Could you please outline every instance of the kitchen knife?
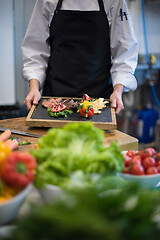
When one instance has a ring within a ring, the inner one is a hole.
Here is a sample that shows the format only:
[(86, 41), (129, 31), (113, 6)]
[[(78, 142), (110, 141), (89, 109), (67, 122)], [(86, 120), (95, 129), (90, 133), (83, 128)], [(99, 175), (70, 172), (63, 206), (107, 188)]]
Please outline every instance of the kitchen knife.
[[(11, 133), (19, 135), (28, 136), (32, 137), (37, 138), (41, 137), (41, 135), (34, 134), (27, 132), (16, 130), (12, 129), (8, 129), (12, 132)], [(9, 128), (6, 128), (0, 127), (0, 131), (5, 131)]]

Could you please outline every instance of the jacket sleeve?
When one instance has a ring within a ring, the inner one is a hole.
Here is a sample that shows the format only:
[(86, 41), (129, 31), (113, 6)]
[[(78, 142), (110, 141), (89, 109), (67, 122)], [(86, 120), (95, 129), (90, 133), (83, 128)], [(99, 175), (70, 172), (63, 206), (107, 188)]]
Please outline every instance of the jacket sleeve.
[(52, 15), (53, 16), (54, 8), (52, 12), (51, 6), (53, 9), (53, 6), (46, 5), (44, 0), (37, 0), (26, 32), (24, 39), (22, 43), (22, 47), (23, 67), (22, 74), (25, 80), (29, 81), (30, 80), (34, 78), (38, 80), (40, 83), (40, 88), (42, 88), (45, 77), (45, 74), (48, 63), (48, 60), (50, 55), (50, 51), (48, 42), (49, 36), (49, 26), (51, 19)]
[(131, 20), (127, 7), (125, 0), (113, 0), (112, 3), (110, 10), (110, 20), (111, 24), (110, 29), (111, 54), (112, 58), (111, 76), (112, 78), (113, 86), (117, 84), (123, 84), (125, 88), (124, 87), (124, 91), (135, 90), (137, 87), (137, 82), (134, 76), (135, 69), (137, 65), (138, 53), (138, 48), (137, 43), (132, 26)]

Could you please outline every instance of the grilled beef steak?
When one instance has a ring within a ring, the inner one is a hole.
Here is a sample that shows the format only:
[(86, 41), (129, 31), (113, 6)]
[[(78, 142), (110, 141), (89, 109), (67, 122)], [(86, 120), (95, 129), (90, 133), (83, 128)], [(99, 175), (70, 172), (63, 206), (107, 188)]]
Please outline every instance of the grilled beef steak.
[(75, 100), (71, 99), (62, 100), (62, 98), (51, 98), (47, 100), (43, 100), (42, 105), (43, 106), (47, 108), (51, 108), (52, 110), (50, 111), (55, 112), (64, 111), (66, 109), (71, 110), (75, 112), (77, 111), (79, 105), (78, 101), (73, 101)]

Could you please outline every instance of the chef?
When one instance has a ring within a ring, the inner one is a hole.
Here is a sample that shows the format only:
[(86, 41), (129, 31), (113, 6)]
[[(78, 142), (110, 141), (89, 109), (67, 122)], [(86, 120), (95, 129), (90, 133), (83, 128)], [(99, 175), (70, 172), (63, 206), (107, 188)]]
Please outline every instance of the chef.
[(23, 66), (23, 76), (25, 80), (29, 81), (30, 90), (24, 102), (30, 111), (32, 104), (37, 105), (41, 97), (41, 90), (43, 96), (80, 97), (85, 93), (92, 97), (99, 97), (110, 98), (112, 107), (116, 109), (117, 114), (124, 108), (121, 93), (137, 89), (137, 82), (133, 74), (137, 64), (137, 42), (132, 27), (131, 21), (125, 0), (37, 0), (22, 44)]

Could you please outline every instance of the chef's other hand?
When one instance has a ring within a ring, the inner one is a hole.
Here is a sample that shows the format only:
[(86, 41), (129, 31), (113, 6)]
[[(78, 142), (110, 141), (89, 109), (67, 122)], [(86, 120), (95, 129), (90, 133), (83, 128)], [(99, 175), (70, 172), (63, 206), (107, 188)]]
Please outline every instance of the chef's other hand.
[(119, 114), (120, 111), (124, 109), (122, 98), (122, 95), (124, 87), (122, 84), (118, 84), (114, 86), (114, 88), (113, 92), (110, 97), (111, 105), (111, 107), (115, 108), (115, 113), (118, 114)]
[(24, 103), (27, 107), (28, 110), (30, 110), (32, 106), (32, 104), (35, 105), (37, 105), (39, 100), (41, 99), (41, 95), (39, 91), (39, 81), (35, 79), (31, 79), (33, 80), (30, 80), (30, 90), (26, 98), (25, 97)]

